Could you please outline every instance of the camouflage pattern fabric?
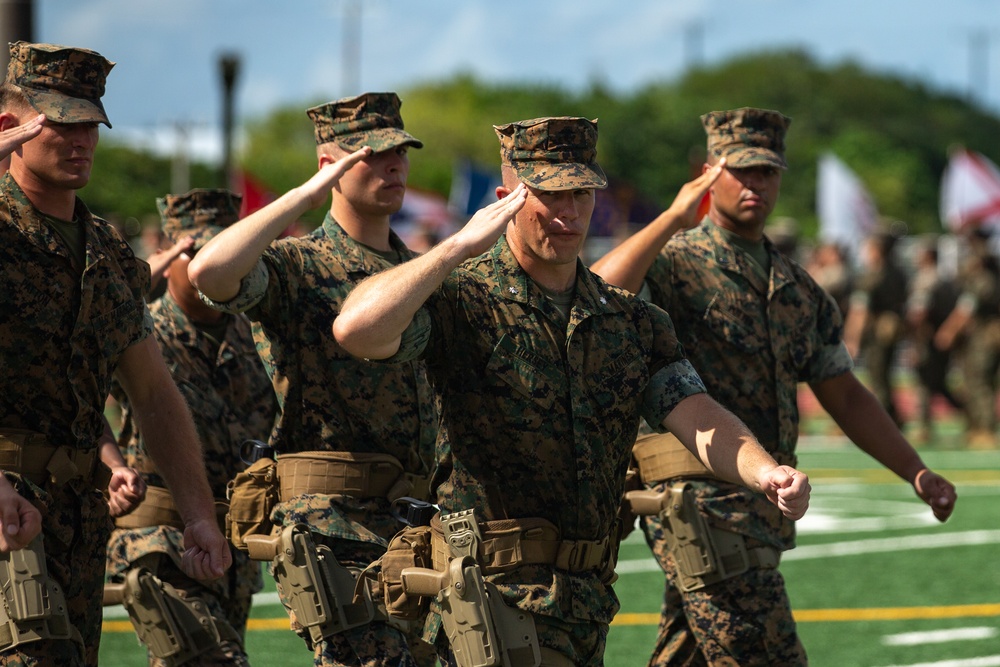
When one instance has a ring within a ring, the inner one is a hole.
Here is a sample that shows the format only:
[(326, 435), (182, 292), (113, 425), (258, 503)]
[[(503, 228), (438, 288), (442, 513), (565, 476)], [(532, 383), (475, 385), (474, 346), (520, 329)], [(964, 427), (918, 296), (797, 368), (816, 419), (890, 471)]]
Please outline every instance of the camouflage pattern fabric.
[(346, 98), (308, 109), (306, 113), (314, 123), (314, 134), (317, 145), (334, 142), (351, 153), (367, 145), (376, 153), (405, 145), (423, 148), (423, 143), (405, 131), (400, 111), (401, 101), (395, 93), (367, 93), (351, 98)]
[[(240, 445), (248, 439), (266, 440), (274, 424), (277, 410), (276, 401), (270, 381), (257, 355), (250, 322), (244, 315), (226, 316), (229, 320), (224, 340), (216, 342), (196, 327), (168, 292), (149, 307), (154, 324), (154, 334), (171, 375), (190, 409), (203, 450), (207, 477), (215, 499), (226, 499), (226, 484), (246, 466), (240, 458)], [(139, 470), (150, 485), (166, 488), (166, 483), (156, 471), (141, 434), (137, 432), (129, 400), (117, 389), (123, 412), (122, 432), (130, 435), (122, 453), (129, 465)]]
[(578, 188), (593, 188), (602, 189), (607, 187), (607, 177), (596, 161), (597, 121), (576, 117), (544, 117), (493, 127), (501, 144), (501, 164), (512, 167), (520, 180), (540, 190), (566, 190)]
[(6, 80), (18, 86), (34, 109), (47, 117), (50, 121), (64, 123), (99, 122), (111, 127), (101, 99), (105, 91), (106, 77), (115, 64), (97, 53), (86, 49), (39, 43), (16, 42), (9, 45), (10, 53)]
[(164, 233), (171, 242), (176, 243), (186, 237), (194, 237), (193, 249), (197, 251), (219, 232), (238, 220), (243, 196), (224, 189), (194, 189), (183, 195), (167, 195), (155, 201), (161, 217), (161, 226)]
[[(599, 540), (612, 533), (640, 414), (668, 414), (681, 399), (704, 390), (702, 382), (684, 358), (667, 313), (604, 283), (580, 263), (569, 325), (561, 325), (560, 314), (516, 262), (503, 236), (489, 252), (460, 266), (427, 302), (405, 334), (396, 361), (424, 355), (444, 410), (438, 452), (437, 499), (443, 513), (475, 508), (480, 520), (539, 517), (556, 524), (565, 540)], [(486, 578), (497, 585), (508, 604), (599, 636), (619, 608), (617, 597), (596, 572), (571, 573), (546, 565), (525, 565)], [(653, 399), (647, 396), (652, 377), (668, 376)], [(432, 617), (425, 636), (432, 643), (438, 627)]]
[(709, 112), (700, 118), (707, 135), (707, 148), (709, 155), (715, 159), (726, 158), (728, 168), (744, 168), (756, 166), (771, 166), (787, 170), (787, 164), (784, 156), (786, 131), (792, 120), (775, 111), (747, 107), (733, 110)]
[[(242, 551), (232, 548), (233, 564), (223, 577), (209, 582), (192, 580), (180, 569), (183, 548), (183, 532), (171, 526), (157, 526), (139, 529), (117, 529), (112, 532), (106, 553), (108, 581), (122, 583), (127, 572), (135, 567), (145, 567), (162, 580), (182, 592), (190, 599), (198, 599), (203, 603), (217, 624), (228, 624), (240, 638), (244, 638), (253, 594), (263, 589), (261, 563), (252, 560)], [(218, 648), (185, 663), (185, 667), (210, 667), (224, 665), (243, 667), (250, 664), (242, 641), (224, 640)], [(149, 655), (150, 667), (166, 667), (166, 663)]]
[[(388, 365), (356, 359), (343, 350), (332, 336), (332, 322), (352, 287), (365, 278), (390, 267), (393, 263), (355, 241), (328, 215), (321, 227), (307, 237), (278, 240), (264, 254), (257, 273), (244, 278), (239, 295), (228, 303), (214, 305), (230, 312), (245, 311), (254, 322), (254, 339), (279, 401), (280, 414), (270, 441), (278, 452), (339, 451), (388, 454), (397, 458), (408, 472), (429, 475), (439, 414), (423, 362)], [(343, 495), (308, 494), (281, 500), (272, 513), (272, 519), (279, 527), (299, 522), (308, 524), (318, 542), (328, 544), (341, 563), (364, 567), (382, 555), (391, 537), (404, 526), (391, 515), (388, 501), (382, 497), (361, 499)], [(353, 653), (339, 643), (322, 642), (316, 649), (317, 665), (353, 664), (372, 657)], [(401, 640), (398, 631), (381, 624), (372, 624), (388, 647)], [(402, 262), (414, 256), (395, 234), (390, 234), (390, 245)]]
[[(741, 575), (716, 583), (704, 589), (683, 594), (673, 583), (677, 577), (674, 562), (667, 551), (663, 526), (657, 516), (642, 517), (643, 528), (652, 551), (665, 574), (667, 584), (655, 646), (649, 665), (664, 667), (668, 665), (711, 665), (715, 667), (795, 667), (809, 664), (804, 649), (798, 638), (783, 578), (777, 569), (754, 568)], [(669, 484), (660, 484), (652, 488), (662, 492)], [(749, 548), (761, 546), (759, 542), (749, 541)]]
[[(70, 255), (58, 234), (52, 231), (8, 173), (0, 181), (0, 357), (4, 371), (0, 375), (0, 427), (26, 429), (45, 434), (50, 443), (91, 450), (103, 432), (103, 408), (119, 357), (126, 348), (142, 340), (152, 328), (142, 297), (150, 279), (147, 264), (135, 258), (129, 247), (110, 224), (93, 217), (78, 198), (74, 215), (83, 227), (86, 243), (86, 266), (82, 275), (71, 268)], [(68, 654), (79, 649), (46, 642), (25, 649), (21, 654), (4, 656), (2, 664), (35, 664), (29, 655), (57, 655), (60, 659), (42, 664), (96, 665), (102, 618), (100, 590), (103, 584), (104, 550), (111, 527), (107, 506), (100, 493), (75, 481), (59, 489), (39, 489), (15, 475), (9, 475), (20, 493), (42, 506), (47, 569), (66, 594), (71, 620), (82, 635), (87, 649), (86, 661)]]
[[(699, 227), (674, 237), (659, 254), (646, 276), (651, 301), (674, 315), (679, 339), (704, 380), (710, 395), (744, 421), (762, 444), (781, 463), (795, 466), (798, 429), (797, 383), (822, 381), (852, 370), (852, 362), (842, 342), (842, 320), (836, 304), (801, 268), (765, 240), (771, 263), (770, 279), (766, 282), (748, 254), (728, 242), (723, 231), (707, 220)], [(743, 534), (758, 543), (784, 550), (794, 547), (794, 524), (761, 494), (717, 479), (690, 479), (701, 510), (712, 524)], [(646, 520), (643, 527), (655, 553), (666, 550), (658, 522)], [(758, 593), (766, 603), (785, 594), (762, 588)], [(680, 595), (667, 579), (667, 598), (672, 601)], [(701, 620), (689, 618), (689, 623), (708, 622), (710, 615)]]
[[(249, 320), (244, 315), (230, 316), (225, 338), (217, 344), (195, 326), (168, 292), (150, 307), (156, 339), (173, 378), (190, 409), (203, 448), (207, 477), (214, 496), (225, 500), (227, 482), (245, 466), (240, 457), (240, 446), (247, 439), (265, 440), (274, 423), (276, 403), (269, 380), (256, 354)], [(122, 581), (129, 570), (142, 565), (178, 589), (202, 600), (215, 618), (228, 624), (243, 638), (253, 594), (263, 588), (260, 565), (235, 548), (231, 549), (234, 564), (222, 579), (208, 583), (198, 582), (187, 577), (180, 569), (180, 557), (183, 552), (183, 532), (173, 527), (160, 526), (114, 531), (108, 546), (107, 576), (110, 581)], [(128, 400), (120, 393), (124, 420), (122, 431), (131, 435), (123, 451), (127, 463), (138, 470), (150, 486), (165, 487), (165, 482), (156, 471), (141, 434), (137, 432)], [(222, 650), (201, 656), (194, 665), (245, 665), (247, 659), (242, 645), (227, 641)], [(151, 658), (150, 665), (161, 664)]]
[(87, 488), (79, 478), (57, 488), (47, 486), (43, 489), (16, 475), (7, 473), (7, 478), (21, 495), (39, 507), (43, 516), (43, 539), (48, 576), (61, 587), (66, 599), (68, 619), (81, 637), (77, 640), (53, 640), (28, 643), (0, 654), (0, 664), (4, 667), (45, 667), (56, 665), (71, 667), (97, 666), (103, 619), (102, 601), (105, 546), (112, 527), (105, 498), (98, 490)]

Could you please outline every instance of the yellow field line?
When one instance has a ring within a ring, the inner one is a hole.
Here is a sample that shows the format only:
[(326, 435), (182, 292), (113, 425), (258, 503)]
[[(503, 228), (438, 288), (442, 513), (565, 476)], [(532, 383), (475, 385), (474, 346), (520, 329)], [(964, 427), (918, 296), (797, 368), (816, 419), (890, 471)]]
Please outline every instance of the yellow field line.
[[(881, 620), (880, 621), (1000, 616), (1000, 604), (976, 604), (974, 605), (961, 605), (929, 607), (861, 608), (800, 610), (792, 612), (796, 622), (824, 622)], [(660, 616), (658, 613), (623, 613), (616, 616), (612, 625), (658, 625)]]
[[(859, 608), (799, 610), (792, 613), (797, 622), (882, 621), (1000, 616), (1000, 604), (975, 604), (950, 606), (922, 607)], [(660, 616), (658, 613), (623, 613), (616, 616), (612, 625), (658, 625)], [(248, 622), (248, 630), (289, 630), (289, 620), (285, 618), (251, 618)], [(103, 632), (133, 632), (133, 627), (127, 619), (103, 622)]]

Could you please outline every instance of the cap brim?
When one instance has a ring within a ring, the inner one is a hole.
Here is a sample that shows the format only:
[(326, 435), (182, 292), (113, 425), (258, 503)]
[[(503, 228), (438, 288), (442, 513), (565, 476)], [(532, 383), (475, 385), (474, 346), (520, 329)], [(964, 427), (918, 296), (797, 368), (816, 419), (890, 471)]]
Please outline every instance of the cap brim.
[(178, 233), (167, 233), (172, 243), (176, 243), (186, 238), (190, 237), (194, 239), (193, 250), (198, 250), (205, 245), (224, 229), (223, 227), (211, 225), (206, 225), (193, 230), (184, 230)]
[(393, 149), (405, 145), (409, 145), (419, 149), (423, 147), (423, 143), (405, 131), (398, 128), (379, 128), (381, 129), (346, 134), (336, 138), (336, 142), (343, 148), (353, 152), (365, 146), (370, 146), (375, 153)]
[(519, 180), (539, 190), (546, 191), (557, 191), (577, 189), (603, 189), (607, 187), (607, 178), (601, 167), (597, 164), (541, 162), (522, 163), (515, 167)]
[(787, 164), (783, 157), (777, 153), (773, 151), (765, 149), (744, 149), (719, 157), (725, 157), (727, 161), (726, 167), (737, 168), (747, 168), (754, 167), (769, 166), (784, 170), (788, 168)]
[(85, 99), (72, 97), (56, 92), (44, 91), (22, 86), (20, 89), (36, 111), (45, 115), (48, 120), (59, 123), (80, 123), (101, 122), (111, 129), (111, 124), (102, 105)]

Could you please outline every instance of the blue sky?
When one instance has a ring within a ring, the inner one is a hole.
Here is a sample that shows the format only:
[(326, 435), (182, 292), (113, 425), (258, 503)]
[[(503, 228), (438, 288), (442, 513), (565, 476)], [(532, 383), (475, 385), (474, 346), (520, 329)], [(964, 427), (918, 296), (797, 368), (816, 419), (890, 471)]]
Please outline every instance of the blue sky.
[[(177, 126), (186, 128), (190, 150), (201, 156), (217, 155), (221, 109), (219, 57), (224, 53), (238, 53), (242, 64), (235, 91), (236, 119), (260, 116), (280, 105), (316, 103), (368, 90), (398, 90), (418, 82), (443, 78), (460, 71), (471, 72), (484, 80), (556, 83), (577, 90), (596, 79), (623, 93), (652, 81), (676, 79), (692, 61), (710, 65), (743, 53), (768, 48), (803, 47), (823, 64), (853, 60), (873, 70), (923, 82), (933, 89), (965, 95), (975, 83), (979, 103), (1000, 115), (1000, 13), (995, 0), (763, 0), (748, 4), (731, 0), (509, 0), (502, 2), (462, 0), (35, 0), (35, 40), (90, 47), (118, 63), (110, 76), (105, 101), (117, 137), (145, 141), (165, 149), (177, 144)], [(357, 57), (345, 59), (353, 43)]]

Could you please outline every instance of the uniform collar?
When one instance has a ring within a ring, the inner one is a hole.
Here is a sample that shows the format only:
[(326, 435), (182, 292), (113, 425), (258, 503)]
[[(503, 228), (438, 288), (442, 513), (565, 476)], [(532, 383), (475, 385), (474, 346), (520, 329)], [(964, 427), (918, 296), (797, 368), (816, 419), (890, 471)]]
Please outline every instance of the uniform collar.
[[(720, 228), (712, 220), (708, 220), (700, 226), (712, 241), (714, 259), (722, 269), (737, 272), (747, 276), (753, 269), (749, 265), (750, 259), (746, 257), (745, 252), (741, 251), (728, 241)], [(791, 262), (786, 256), (778, 251), (771, 240), (765, 234), (763, 241), (771, 262), (770, 289), (771, 293), (794, 281)]]
[[(338, 262), (342, 263), (348, 272), (356, 272), (373, 273), (385, 270), (386, 266), (385, 260), (368, 247), (352, 238), (328, 212), (322, 224), (322, 231), (334, 246), (338, 254)], [(389, 234), (390, 247), (400, 253), (403, 262), (416, 256), (403, 242), (394, 231), (390, 229)]]
[[(0, 194), (9, 213), (10, 222), (19, 228), (32, 244), (48, 252), (69, 258), (69, 253), (55, 231), (45, 221), (45, 215), (38, 211), (10, 173), (8, 171), (0, 180)], [(80, 198), (76, 196), (75, 201), (74, 217), (82, 226), (85, 240), (91, 241), (90, 225), (82, 224), (90, 218), (90, 213)]]
[[(496, 288), (500, 296), (506, 300), (527, 303), (532, 299), (537, 300), (545, 297), (515, 258), (506, 239), (506, 235), (502, 235), (490, 251)], [(573, 306), (582, 310), (585, 316), (623, 310), (618, 298), (603, 281), (599, 281), (583, 264), (578, 257), (577, 264), (575, 290)], [(533, 296), (529, 299), (529, 292)]]

